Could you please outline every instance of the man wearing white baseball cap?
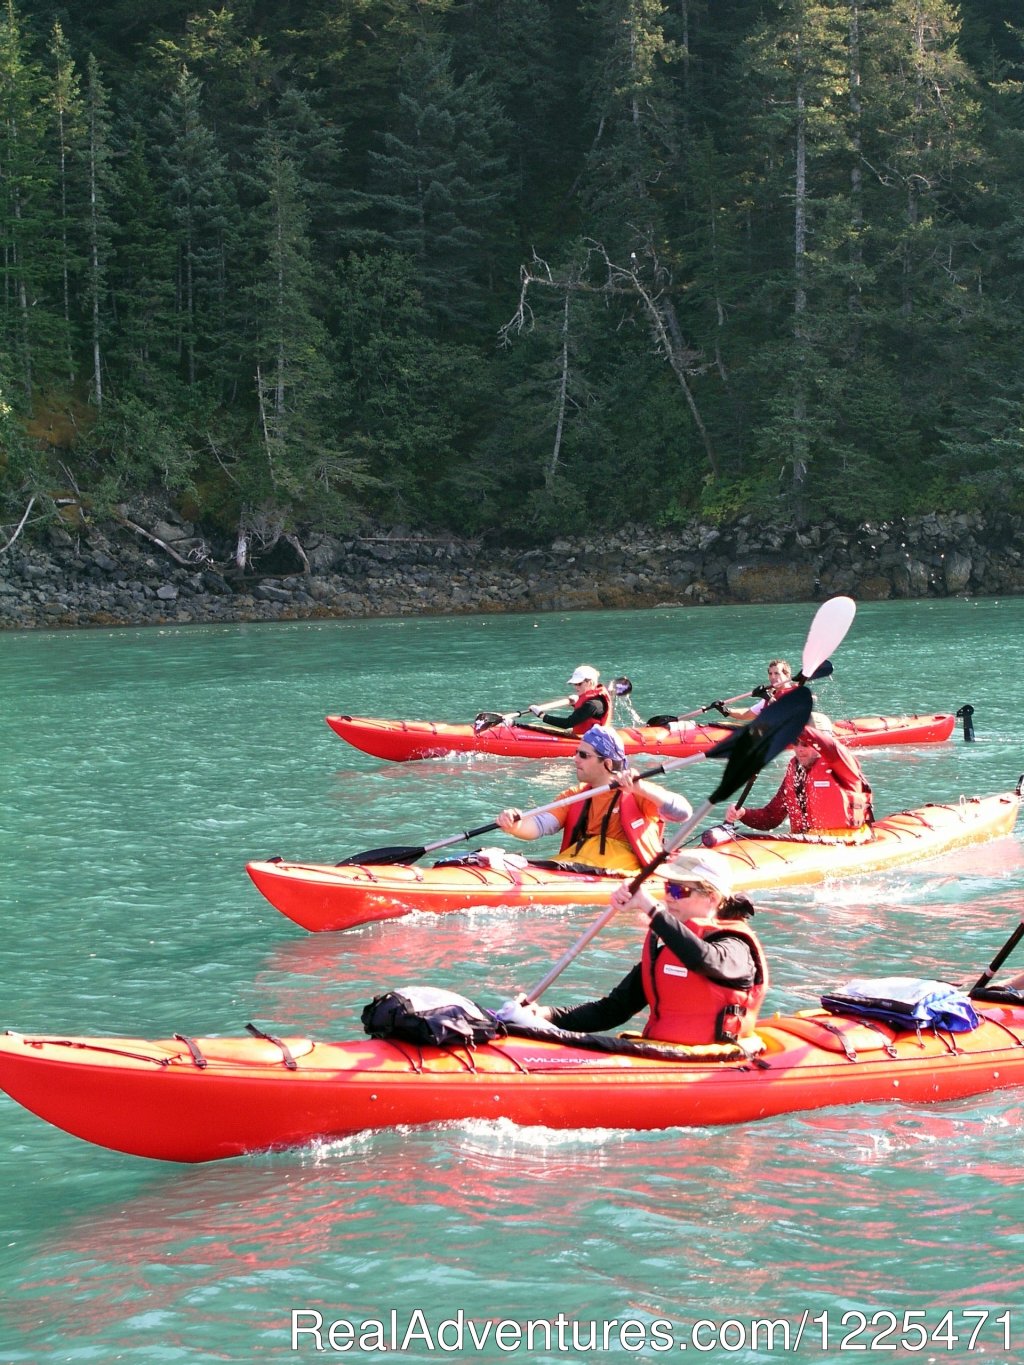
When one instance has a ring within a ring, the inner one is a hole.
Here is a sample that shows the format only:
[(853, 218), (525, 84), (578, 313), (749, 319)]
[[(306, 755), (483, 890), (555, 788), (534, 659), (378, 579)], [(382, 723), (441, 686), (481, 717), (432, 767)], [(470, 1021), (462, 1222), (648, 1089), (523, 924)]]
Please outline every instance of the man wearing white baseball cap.
[(568, 685), (577, 689), (569, 698), (574, 708), (568, 716), (544, 712), (541, 706), (531, 705), (529, 710), (546, 724), (555, 728), (570, 730), (581, 737), (591, 725), (604, 725), (610, 722), (614, 702), (609, 691), (601, 684), (598, 670), (589, 665), (581, 665), (574, 670), (568, 681)]
[(733, 895), (727, 871), (710, 855), (686, 851), (658, 870), (665, 887), (665, 905), (654, 900), (642, 886), (634, 895), (626, 883), (613, 892), (612, 901), (620, 909), (639, 909), (648, 915), (649, 927), (640, 961), (606, 997), (572, 1007), (523, 1006), (561, 1029), (582, 1032), (604, 1032), (622, 1025), (646, 1006), (651, 1012), (642, 1034), (646, 1038), (690, 1044), (734, 1043), (753, 1034), (768, 982), (768, 968), (761, 943), (746, 921), (755, 911), (746, 897)]

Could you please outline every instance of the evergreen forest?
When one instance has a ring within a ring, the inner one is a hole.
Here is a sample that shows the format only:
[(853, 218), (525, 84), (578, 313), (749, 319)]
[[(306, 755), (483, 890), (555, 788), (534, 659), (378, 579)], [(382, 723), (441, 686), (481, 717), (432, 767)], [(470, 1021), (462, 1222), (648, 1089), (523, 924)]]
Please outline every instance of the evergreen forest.
[(383, 527), (535, 541), (621, 525), (827, 515), (853, 520), (1024, 505), (1024, 15), (1017, 0), (497, 0), (229, 0), (216, 9), (185, 0), (0, 0), (0, 223), (3, 281), (0, 321), (0, 543), (56, 517), (115, 515), (140, 497), (155, 498), (238, 543), (238, 560), (287, 534)]

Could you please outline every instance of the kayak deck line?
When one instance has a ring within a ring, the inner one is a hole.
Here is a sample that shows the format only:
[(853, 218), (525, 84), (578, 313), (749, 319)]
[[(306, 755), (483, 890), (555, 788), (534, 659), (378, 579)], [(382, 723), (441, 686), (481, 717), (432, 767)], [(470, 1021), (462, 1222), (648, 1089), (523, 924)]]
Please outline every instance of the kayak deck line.
[[(190, 1038), (176, 1033), (172, 1041), (26, 1035), (7, 1028), (2, 1036), (39, 1053), (64, 1047), (75, 1054), (97, 1054), (108, 1065), (139, 1063), (185, 1070), (213, 1081), (254, 1071), (303, 1076), (315, 1080), (343, 1076), (437, 1075), (455, 1072), (477, 1076), (543, 1075), (583, 1066), (589, 1071), (674, 1073), (775, 1070), (775, 1062), (822, 1053), (819, 1064), (832, 1067), (839, 1058), (855, 1067), (908, 1059), (893, 1050), (895, 1043), (920, 1051), (923, 1060), (933, 1061), (935, 1052), (949, 1057), (1004, 1054), (1007, 1042), (991, 1041), (987, 1047), (960, 1047), (957, 1042), (973, 1038), (974, 1033), (952, 1034), (935, 1028), (899, 1030), (890, 1025), (837, 1014), (815, 1007), (785, 1016), (776, 1014), (760, 1020), (755, 1035), (762, 1051), (731, 1050), (728, 1056), (709, 1056), (707, 1046), (636, 1039), (638, 1048), (628, 1036), (535, 1033), (515, 1031), (481, 1046), (416, 1044), (399, 1039), (363, 1039), (353, 1042), (318, 1041), (308, 1036), (287, 1039), (295, 1064), (290, 1068), (279, 1050), (260, 1050), (249, 1037)], [(979, 1007), (978, 1018), (995, 1029), (1016, 1048), (1024, 1050), (1024, 1032), (1016, 1033), (1006, 1018)], [(1000, 1008), (1024, 1031), (1024, 1009), (1009, 1005)], [(486, 1070), (476, 1065), (476, 1057), (487, 1058)], [(187, 1043), (193, 1041), (203, 1061), (199, 1061)]]

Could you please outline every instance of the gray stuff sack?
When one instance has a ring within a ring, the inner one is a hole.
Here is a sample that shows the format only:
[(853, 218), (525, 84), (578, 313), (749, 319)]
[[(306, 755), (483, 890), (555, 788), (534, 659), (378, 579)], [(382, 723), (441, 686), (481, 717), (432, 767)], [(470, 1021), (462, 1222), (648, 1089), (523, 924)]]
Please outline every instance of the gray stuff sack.
[(823, 1007), (833, 1014), (872, 1019), (902, 1030), (941, 1029), (954, 1033), (970, 1031), (978, 1027), (980, 1021), (967, 995), (950, 984), (934, 980), (905, 977), (850, 980), (841, 990), (823, 995), (820, 1000)]

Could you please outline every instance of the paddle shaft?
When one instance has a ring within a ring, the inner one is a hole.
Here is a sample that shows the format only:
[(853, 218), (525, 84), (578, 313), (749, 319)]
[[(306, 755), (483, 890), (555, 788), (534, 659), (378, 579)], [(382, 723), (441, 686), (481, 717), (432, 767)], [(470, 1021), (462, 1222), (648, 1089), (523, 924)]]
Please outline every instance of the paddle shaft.
[[(387, 865), (412, 862), (428, 853), (502, 828), (496, 820), (420, 846), (390, 846), (363, 851), (340, 861), (337, 865)], [(729, 752), (738, 731), (734, 731), (700, 754), (666, 760), (656, 766), (637, 774), (639, 781), (644, 779), (712, 758), (723, 757)], [(519, 818), (524, 819), (564, 807), (584, 798), (610, 791), (614, 784), (609, 783), (601, 786), (586, 788), (523, 813)]]
[[(481, 712), (477, 718), (478, 721), (487, 720), (484, 729), (488, 729), (500, 724), (511, 724), (519, 718), (530, 713), (543, 712), (574, 704), (574, 694), (541, 703), (535, 703), (528, 707), (511, 713)], [(610, 687), (616, 697), (628, 696), (632, 690), (632, 684), (628, 677), (622, 675), (612, 680)]]
[[(798, 686), (825, 677), (830, 677), (834, 670), (828, 658), (818, 659), (817, 663), (813, 663), (814, 653), (809, 658), (805, 652), (804, 665), (793, 680)], [(722, 699), (720, 703), (713, 703), (675, 718), (680, 721), (705, 713), (719, 705), (726, 707), (734, 703), (758, 695), (754, 690), (733, 697)]]
[(972, 996), (978, 991), (985, 988), (999, 969), (1024, 937), (1024, 920), (1016, 928), (1003, 946), (993, 959), (988, 968), (979, 978), (967, 993)]
[[(713, 703), (676, 717), (679, 722), (706, 713), (710, 710), (714, 709), (714, 704)], [(739, 701), (755, 696), (753, 690), (730, 698), (722, 699), (721, 705), (727, 706)]]
[[(524, 998), (527, 1004), (535, 1003), (564, 970), (619, 911), (619, 906), (612, 904), (589, 926), (579, 938), (548, 971), (545, 976), (528, 991)], [(706, 800), (694, 811), (689, 819), (683, 823), (671, 842), (652, 861), (639, 871), (629, 884), (631, 894), (635, 894), (644, 881), (666, 861), (685, 838), (705, 817), (712, 807), (712, 801)]]

